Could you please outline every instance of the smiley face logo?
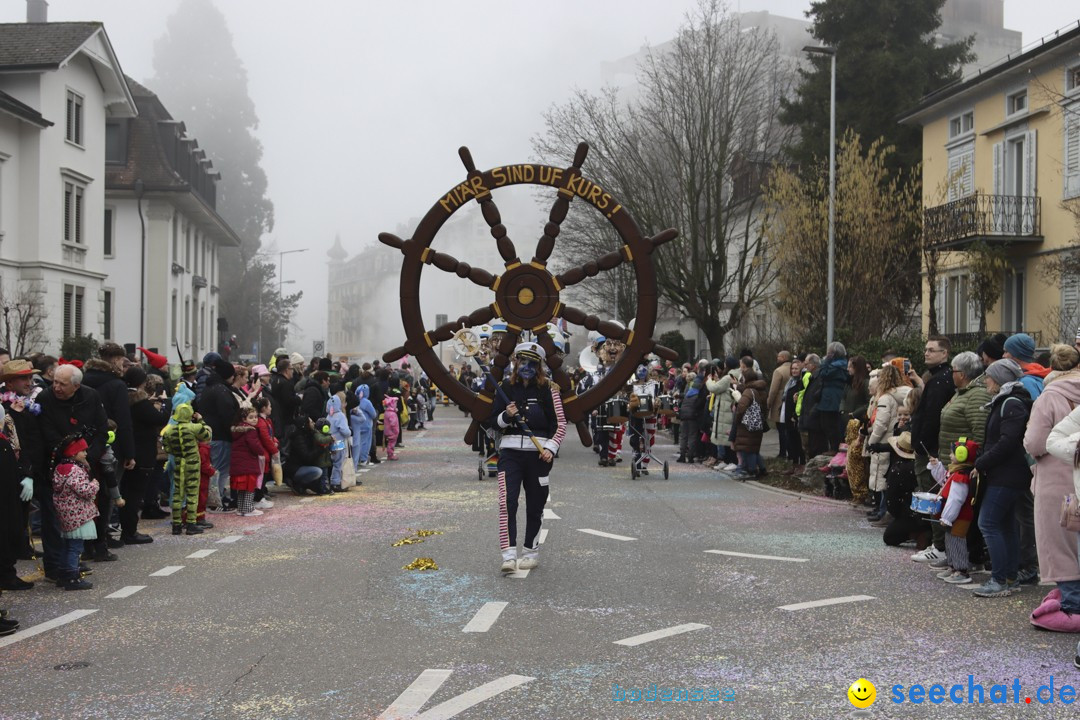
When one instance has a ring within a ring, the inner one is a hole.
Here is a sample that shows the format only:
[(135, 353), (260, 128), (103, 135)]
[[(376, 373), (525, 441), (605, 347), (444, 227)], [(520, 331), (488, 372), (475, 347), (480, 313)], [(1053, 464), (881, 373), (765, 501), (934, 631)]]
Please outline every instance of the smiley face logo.
[(847, 695), (849, 700), (853, 706), (860, 709), (864, 709), (869, 707), (876, 701), (876, 689), (874, 685), (866, 679), (860, 678), (849, 687)]

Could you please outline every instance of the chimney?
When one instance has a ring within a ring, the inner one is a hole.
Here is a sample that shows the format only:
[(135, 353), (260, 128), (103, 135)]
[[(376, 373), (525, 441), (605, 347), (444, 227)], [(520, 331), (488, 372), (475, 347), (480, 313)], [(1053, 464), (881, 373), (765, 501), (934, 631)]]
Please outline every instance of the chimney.
[(47, 0), (27, 0), (27, 23), (47, 23), (47, 12), (48, 4)]

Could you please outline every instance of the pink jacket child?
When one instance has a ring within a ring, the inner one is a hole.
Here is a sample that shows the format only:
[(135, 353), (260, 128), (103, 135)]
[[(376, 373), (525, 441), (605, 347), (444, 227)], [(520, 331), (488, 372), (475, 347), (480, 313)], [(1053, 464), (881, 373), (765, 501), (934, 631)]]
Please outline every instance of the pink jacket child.
[(388, 460), (397, 460), (394, 450), (400, 433), (400, 427), (398, 409), (399, 397), (387, 395), (383, 400), (384, 414), (384, 438), (386, 442)]
[(53, 474), (53, 500), (61, 531), (64, 536), (71, 534), (98, 516), (99, 512), (95, 501), (99, 490), (99, 482), (91, 477), (84, 458), (87, 445), (85, 440), (80, 439), (70, 443), (63, 449)]

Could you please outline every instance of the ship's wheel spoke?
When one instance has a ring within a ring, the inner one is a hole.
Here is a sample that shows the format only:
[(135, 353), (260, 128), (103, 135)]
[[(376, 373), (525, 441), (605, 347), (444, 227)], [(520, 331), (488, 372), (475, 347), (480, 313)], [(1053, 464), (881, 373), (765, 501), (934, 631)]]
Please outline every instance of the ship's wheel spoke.
[[(476, 197), (476, 201), (480, 204), (482, 214), (490, 229), (490, 233), (496, 241), (498, 251), (506, 264), (511, 265), (520, 262), (513, 241), (508, 237), (506, 227), (502, 224), (501, 215), (492, 198), (490, 191), (487, 191)], [(478, 177), (482, 174), (478, 171), (468, 148), (463, 146), (458, 151), (469, 178)]]
[[(628, 245), (623, 245), (618, 249), (575, 268), (570, 269), (560, 274), (556, 278), (559, 284), (565, 288), (579, 283), (588, 277), (593, 277), (601, 272), (614, 269), (624, 262), (633, 260), (633, 255)], [(655, 248), (676, 238), (679, 234), (673, 229), (667, 229), (646, 240)]]
[[(533, 260), (541, 264), (546, 264), (552, 252), (563, 221), (566, 217), (574, 194), (564, 187), (560, 190), (549, 214), (549, 220), (544, 229), (544, 234), (538, 241)], [(579, 143), (571, 167), (566, 169), (564, 177), (567, 181), (572, 175), (579, 175), (581, 167), (585, 160), (589, 148), (586, 143)]]
[[(491, 273), (481, 268), (475, 268), (464, 262), (458, 260), (449, 254), (438, 252), (430, 248), (425, 248), (421, 254), (421, 261), (446, 272), (455, 274), (462, 278), (466, 278), (478, 286), (489, 288), (494, 284), (495, 276)], [(389, 246), (405, 251), (411, 240), (406, 241), (390, 233), (380, 233), (378, 237), (380, 241)]]
[(559, 315), (570, 323), (583, 326), (589, 330), (597, 330), (607, 338), (619, 340), (626, 344), (630, 342), (632, 331), (614, 322), (602, 320), (581, 310), (570, 306), (564, 305), (560, 307)]
[(510, 357), (519, 340), (521, 331), (508, 329), (501, 341), (492, 361), (492, 366), (490, 369), (491, 375), (496, 383), (501, 382), (504, 376), (506, 367), (510, 364)]

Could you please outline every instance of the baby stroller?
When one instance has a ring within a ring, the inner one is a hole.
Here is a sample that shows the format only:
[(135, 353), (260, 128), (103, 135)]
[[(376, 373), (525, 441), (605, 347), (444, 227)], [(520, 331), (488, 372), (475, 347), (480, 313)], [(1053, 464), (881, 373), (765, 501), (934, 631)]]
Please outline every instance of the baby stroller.
[(824, 485), (826, 497), (837, 499), (848, 499), (852, 497), (846, 469), (848, 445), (844, 442), (839, 446), (839, 450), (827, 464), (820, 469), (825, 474)]

